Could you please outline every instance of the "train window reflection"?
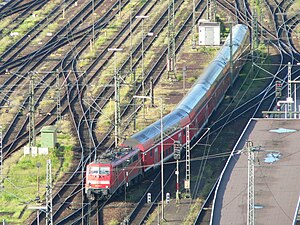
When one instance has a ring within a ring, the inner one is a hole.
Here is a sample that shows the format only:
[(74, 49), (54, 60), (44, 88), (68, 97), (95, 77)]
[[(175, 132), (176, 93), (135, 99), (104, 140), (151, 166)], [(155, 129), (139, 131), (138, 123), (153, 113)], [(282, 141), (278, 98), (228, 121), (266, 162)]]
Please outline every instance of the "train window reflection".
[(106, 175), (110, 174), (110, 168), (108, 167), (90, 167), (89, 174), (95, 175), (99, 174)]
[(102, 174), (106, 175), (110, 174), (110, 168), (108, 167), (100, 167), (99, 169), (99, 173)]

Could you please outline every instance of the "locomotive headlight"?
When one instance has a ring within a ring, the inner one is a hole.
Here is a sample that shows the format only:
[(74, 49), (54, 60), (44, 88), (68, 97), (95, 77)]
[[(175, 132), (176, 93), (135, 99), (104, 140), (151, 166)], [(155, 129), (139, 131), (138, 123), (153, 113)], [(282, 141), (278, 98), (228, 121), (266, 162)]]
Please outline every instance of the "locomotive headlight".
[(108, 188), (108, 186), (105, 187)]

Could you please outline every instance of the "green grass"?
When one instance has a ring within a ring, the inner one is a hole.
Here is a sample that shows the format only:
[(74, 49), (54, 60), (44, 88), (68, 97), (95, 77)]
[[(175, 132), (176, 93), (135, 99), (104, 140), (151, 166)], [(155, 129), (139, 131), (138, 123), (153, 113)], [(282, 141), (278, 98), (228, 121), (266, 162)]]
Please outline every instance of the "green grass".
[(115, 219), (113, 219), (107, 224), (110, 225), (118, 225), (119, 223), (119, 221)]
[(189, 213), (187, 217), (183, 223), (183, 225), (188, 225), (193, 224), (196, 218), (197, 217), (203, 203), (203, 200), (198, 198), (198, 200), (197, 198), (195, 202), (190, 208), (190, 209)]
[[(52, 165), (52, 177), (55, 183), (63, 174), (63, 172), (67, 172), (72, 162), (73, 157), (73, 153), (72, 149), (75, 142), (71, 134), (69, 122), (63, 121), (60, 125), (63, 132), (58, 134), (58, 142), (61, 146), (57, 149), (50, 149), (50, 154), (45, 156), (24, 156), (21, 150), (4, 162), (4, 169), (3, 173), (5, 174), (4, 187), (0, 193), (0, 215), (1, 219), (5, 219), (7, 223), (24, 224), (24, 222), (32, 212), (26, 208), (31, 205), (36, 205), (35, 197), (39, 195), (42, 201), (45, 202), (46, 180), (46, 163), (47, 159), (51, 159)], [(37, 181), (39, 178), (39, 193), (37, 193), (38, 189)], [(39, 170), (36, 165), (40, 164)]]

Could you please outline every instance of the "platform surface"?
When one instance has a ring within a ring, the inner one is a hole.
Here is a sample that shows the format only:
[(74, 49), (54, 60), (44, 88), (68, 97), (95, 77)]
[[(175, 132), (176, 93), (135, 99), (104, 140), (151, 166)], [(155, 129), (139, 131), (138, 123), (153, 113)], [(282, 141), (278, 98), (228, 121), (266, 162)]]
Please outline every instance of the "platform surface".
[(254, 147), (258, 150), (255, 155), (255, 225), (265, 225), (269, 224), (276, 225), (284, 225), (293, 224), (296, 209), (297, 211), (300, 189), (300, 120), (288, 119), (252, 119), (239, 140), (225, 168), (215, 196), (213, 210), (212, 225), (243, 225), (247, 224), (247, 186), (248, 182), (247, 175), (248, 156), (245, 145), (246, 141), (252, 141)]

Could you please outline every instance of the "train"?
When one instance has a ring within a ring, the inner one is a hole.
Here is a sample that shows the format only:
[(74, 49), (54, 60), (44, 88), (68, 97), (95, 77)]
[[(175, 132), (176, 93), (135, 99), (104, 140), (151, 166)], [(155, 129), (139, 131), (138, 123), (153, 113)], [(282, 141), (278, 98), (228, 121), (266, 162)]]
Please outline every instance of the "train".
[[(249, 30), (247, 26), (242, 24), (236, 24), (232, 30), (232, 37), (228, 37), (215, 58), (210, 63), (199, 77), (185, 97), (181, 100), (172, 112), (140, 131), (134, 134), (123, 142), (117, 151), (109, 151), (105, 153), (98, 159), (93, 162), (88, 164), (86, 168), (85, 191), (88, 198), (92, 199), (96, 196), (99, 198), (108, 198), (117, 191), (120, 191), (120, 187), (124, 185), (131, 185), (140, 181), (145, 174), (161, 165), (161, 155), (163, 155), (163, 161), (168, 161), (174, 156), (174, 142), (183, 146), (186, 144), (186, 136), (189, 135), (189, 140), (193, 140), (204, 126), (213, 112), (218, 106), (224, 97), (226, 92), (236, 78), (246, 60), (250, 49)], [(161, 129), (163, 133), (163, 143), (161, 146)], [(230, 72), (232, 68), (233, 73)]]

